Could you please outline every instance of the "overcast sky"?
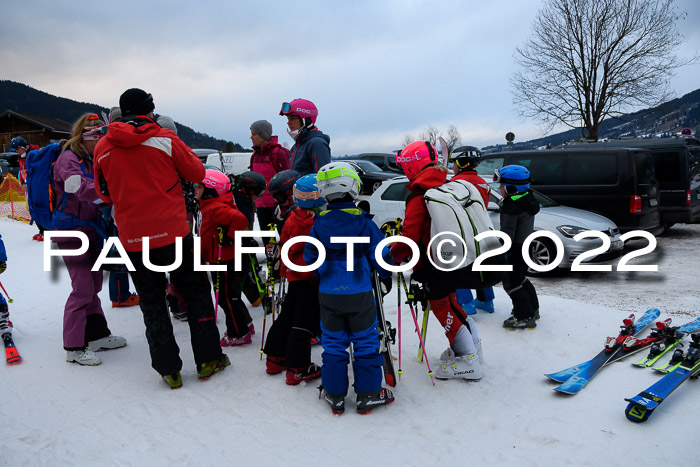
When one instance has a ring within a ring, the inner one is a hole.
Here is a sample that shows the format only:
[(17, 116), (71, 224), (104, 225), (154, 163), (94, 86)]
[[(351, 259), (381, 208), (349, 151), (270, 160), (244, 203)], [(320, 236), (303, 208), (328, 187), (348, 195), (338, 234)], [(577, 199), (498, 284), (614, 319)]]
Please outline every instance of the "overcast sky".
[[(451, 125), (458, 127), (463, 143), (481, 146), (504, 142), (504, 134), (514, 131), (517, 142), (543, 136), (536, 123), (520, 120), (513, 105), (509, 79), (515, 70), (513, 50), (529, 36), (530, 25), (544, 2), (540, 0), (460, 1), (386, 1), (382, 0), (281, 2), (275, 1), (83, 1), (3, 0), (0, 33), (0, 78), (18, 81), (54, 95), (110, 107), (118, 104), (119, 95), (129, 87), (139, 87), (153, 94), (157, 111), (201, 132), (250, 147), (250, 123), (261, 118), (270, 121), (281, 142), (293, 143), (286, 133), (286, 118), (278, 115), (281, 103), (299, 97), (313, 101), (319, 109), (317, 126), (330, 136), (333, 155), (390, 151), (400, 148), (407, 134), (417, 138), (428, 125), (444, 130)], [(694, 0), (678, 0), (677, 5), (689, 15), (678, 27), (688, 40), (678, 55), (689, 56), (700, 51), (700, 9)], [(670, 84), (677, 97), (700, 87), (700, 64), (681, 68)]]

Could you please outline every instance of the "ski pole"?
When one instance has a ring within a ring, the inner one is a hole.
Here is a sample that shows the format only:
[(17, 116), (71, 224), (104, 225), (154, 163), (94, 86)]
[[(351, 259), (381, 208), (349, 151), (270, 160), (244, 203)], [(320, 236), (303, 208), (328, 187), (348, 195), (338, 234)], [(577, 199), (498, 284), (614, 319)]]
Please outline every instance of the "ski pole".
[(0, 286), (7, 297), (7, 299), (9, 303), (13, 303), (14, 301), (9, 295), (5, 289), (1, 282), (0, 281)]
[[(217, 321), (219, 300), (220, 288), (220, 272), (216, 270), (215, 293), (215, 322)], [(218, 241), (218, 252), (217, 265), (220, 265), (221, 261), (222, 253), (223, 227), (217, 227)]]
[[(409, 308), (411, 312), (415, 327), (418, 335), (421, 348), (422, 348), (428, 370), (428, 374), (430, 378), (433, 385), (434, 385), (434, 373), (431, 368), (425, 350), (424, 343), (414, 307), (410, 301), (408, 301)], [(402, 273), (399, 271), (399, 277), (403, 284), (404, 288), (406, 288), (405, 280)]]

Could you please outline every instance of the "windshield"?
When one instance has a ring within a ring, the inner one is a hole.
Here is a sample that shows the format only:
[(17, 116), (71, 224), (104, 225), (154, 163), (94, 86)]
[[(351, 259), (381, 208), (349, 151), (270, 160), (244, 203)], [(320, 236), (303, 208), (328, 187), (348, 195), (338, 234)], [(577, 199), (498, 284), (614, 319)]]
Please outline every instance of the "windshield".
[(353, 163), (360, 167), (363, 171), (368, 172), (384, 172), (378, 166), (373, 163), (369, 161), (361, 160), (356, 160), (358, 161), (353, 161)]

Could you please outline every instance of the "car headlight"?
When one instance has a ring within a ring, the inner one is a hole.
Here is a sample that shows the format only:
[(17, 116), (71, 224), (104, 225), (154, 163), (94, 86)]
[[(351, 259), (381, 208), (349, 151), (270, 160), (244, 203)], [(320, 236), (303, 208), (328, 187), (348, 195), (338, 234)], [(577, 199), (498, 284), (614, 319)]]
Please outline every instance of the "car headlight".
[(561, 234), (569, 238), (572, 238), (578, 234), (586, 231), (590, 230), (582, 227), (570, 225), (563, 225), (556, 228)]

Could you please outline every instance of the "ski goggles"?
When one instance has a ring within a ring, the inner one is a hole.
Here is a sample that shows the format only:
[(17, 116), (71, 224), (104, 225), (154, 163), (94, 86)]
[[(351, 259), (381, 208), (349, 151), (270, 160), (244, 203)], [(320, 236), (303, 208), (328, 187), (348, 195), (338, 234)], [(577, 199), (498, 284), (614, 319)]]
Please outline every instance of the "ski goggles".
[(282, 105), (280, 113), (280, 115), (284, 115), (290, 112), (292, 108), (291, 104), (287, 102), (284, 102)]

